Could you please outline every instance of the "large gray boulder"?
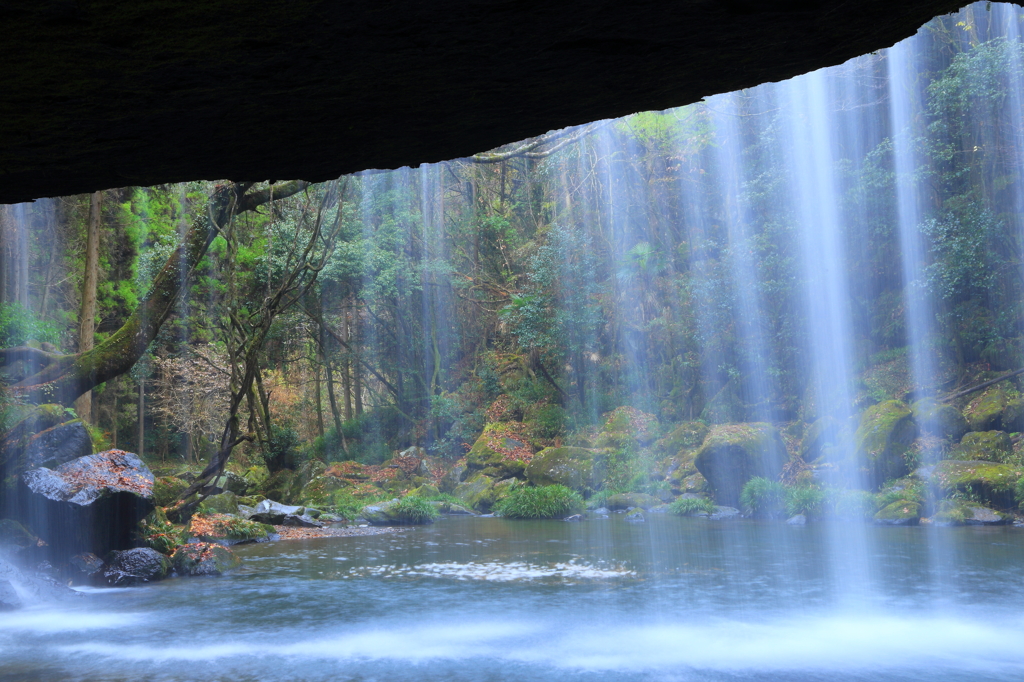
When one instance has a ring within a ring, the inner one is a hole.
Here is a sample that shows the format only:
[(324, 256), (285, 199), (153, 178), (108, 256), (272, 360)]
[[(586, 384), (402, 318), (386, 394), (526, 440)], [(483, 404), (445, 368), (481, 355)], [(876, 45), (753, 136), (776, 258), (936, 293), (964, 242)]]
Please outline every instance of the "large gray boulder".
[(248, 518), (252, 520), (273, 525), (280, 525), (302, 527), (324, 527), (323, 523), (318, 521), (306, 512), (305, 507), (285, 505), (268, 499), (258, 503), (253, 512), (248, 514)]
[(25, 472), (20, 477), (18, 510), (45, 542), (50, 556), (62, 562), (76, 554), (90, 551), (101, 556), (112, 550), (128, 549), (134, 546), (133, 533), (138, 522), (154, 508), (152, 499), (153, 475), (136, 454), (117, 449), (78, 458), (52, 469), (43, 467)]
[(0, 612), (15, 610), (22, 607), (22, 601), (11, 583), (4, 579), (0, 579)]
[(739, 507), (739, 495), (745, 483), (756, 476), (777, 480), (788, 457), (785, 446), (777, 430), (768, 423), (721, 424), (712, 427), (694, 461), (697, 468), (707, 480), (713, 491), (716, 502), (732, 507)]

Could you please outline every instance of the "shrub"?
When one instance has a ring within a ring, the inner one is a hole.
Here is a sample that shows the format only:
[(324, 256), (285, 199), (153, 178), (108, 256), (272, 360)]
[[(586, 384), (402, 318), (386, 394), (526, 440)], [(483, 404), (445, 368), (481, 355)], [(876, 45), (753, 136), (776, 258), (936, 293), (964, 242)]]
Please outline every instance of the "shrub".
[(411, 495), (401, 499), (388, 509), (388, 513), (395, 521), (413, 524), (419, 524), (429, 522), (438, 518), (440, 514), (436, 507), (426, 499), (415, 495)]
[(800, 514), (810, 517), (822, 517), (825, 510), (826, 494), (824, 490), (813, 486), (798, 486), (787, 489), (785, 505), (787, 515), (791, 517)]
[(692, 516), (700, 514), (712, 514), (716, 512), (716, 507), (713, 501), (705, 498), (679, 498), (672, 503), (669, 507), (669, 511), (675, 515), (684, 516)]
[(1024, 477), (1020, 478), (1015, 485), (1014, 493), (1015, 491), (1015, 498), (1019, 505), (1024, 509)]
[(540, 487), (519, 487), (512, 490), (494, 506), (494, 512), (503, 517), (521, 519), (545, 519), (562, 517), (581, 511), (584, 505), (582, 497), (574, 491), (562, 485), (552, 485)]
[(351, 489), (343, 489), (335, 492), (333, 498), (333, 511), (344, 518), (349, 521), (356, 519), (364, 506), (385, 500), (391, 498), (388, 494), (378, 488), (376, 494), (358, 496), (353, 494)]
[(762, 477), (753, 477), (743, 486), (740, 496), (740, 503), (745, 513), (756, 518), (777, 518), (785, 511), (787, 492), (784, 484)]
[(865, 490), (833, 489), (828, 492), (829, 504), (833, 514), (840, 519), (861, 520), (872, 518), (879, 508), (876, 495)]

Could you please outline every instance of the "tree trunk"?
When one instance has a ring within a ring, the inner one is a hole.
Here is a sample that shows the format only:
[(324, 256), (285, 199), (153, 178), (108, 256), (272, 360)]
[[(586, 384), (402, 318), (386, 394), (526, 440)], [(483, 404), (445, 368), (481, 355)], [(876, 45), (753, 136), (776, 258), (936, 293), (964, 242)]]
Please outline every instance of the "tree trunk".
[(43, 370), (18, 382), (12, 387), (22, 398), (34, 403), (53, 402), (68, 405), (84, 392), (131, 369), (145, 351), (175, 307), (179, 295), (191, 286), (200, 262), (219, 231), (236, 214), (252, 210), (270, 201), (285, 198), (305, 189), (309, 183), (294, 181), (246, 194), (252, 183), (235, 183), (217, 188), (210, 200), (209, 209), (198, 216), (179, 246), (168, 258), (146, 296), (121, 328), (92, 350), (72, 355), (59, 355), (28, 348), (0, 349), (0, 366), (32, 357), (47, 363)]
[[(94, 348), (94, 341), (99, 260), (99, 236), (102, 201), (102, 192), (93, 192), (90, 196), (90, 205), (87, 229), (84, 272), (79, 320), (78, 348), (79, 354), (86, 353)], [(91, 391), (85, 391), (75, 400), (74, 407), (79, 417), (89, 423), (93, 423)]]
[[(346, 354), (342, 364), (342, 370), (345, 417), (347, 421), (353, 419), (352, 407), (351, 382), (351, 362), (347, 348)], [(342, 336), (346, 343), (350, 340), (349, 325), (349, 312), (347, 309), (344, 313), (342, 329)]]
[(138, 432), (136, 449), (138, 454), (141, 458), (144, 454), (145, 434), (145, 381), (144, 377), (140, 377), (138, 389)]
[(317, 418), (317, 427), (318, 435), (322, 440), (325, 434), (322, 397), (321, 366), (323, 363), (322, 353), (318, 347), (315, 352), (314, 357), (315, 391), (315, 399)]

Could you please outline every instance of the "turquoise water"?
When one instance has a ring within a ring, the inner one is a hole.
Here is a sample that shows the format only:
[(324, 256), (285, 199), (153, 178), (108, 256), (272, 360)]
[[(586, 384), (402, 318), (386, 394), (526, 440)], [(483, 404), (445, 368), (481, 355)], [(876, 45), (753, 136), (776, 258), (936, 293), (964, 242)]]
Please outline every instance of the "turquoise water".
[(582, 523), (505, 521), (501, 519), (455, 518), (389, 535), (287, 542), (238, 548), (246, 563), (241, 571), (221, 578), (172, 580), (138, 588), (89, 591), (69, 606), (36, 608), (0, 615), (0, 681), (27, 680), (646, 680), (1020, 680), (1024, 674), (1024, 571), (1024, 532), (1014, 528), (869, 528), (866, 558), (842, 556), (843, 525), (795, 527), (742, 520), (722, 522), (649, 515), (647, 524), (630, 524), (614, 516)]

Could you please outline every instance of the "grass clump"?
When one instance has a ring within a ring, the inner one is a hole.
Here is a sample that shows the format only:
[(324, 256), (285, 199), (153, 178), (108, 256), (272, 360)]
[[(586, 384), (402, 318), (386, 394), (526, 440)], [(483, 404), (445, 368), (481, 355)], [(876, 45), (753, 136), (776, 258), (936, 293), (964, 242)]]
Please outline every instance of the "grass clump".
[(752, 477), (742, 488), (739, 500), (742, 508), (745, 513), (756, 518), (778, 518), (786, 511), (787, 488), (781, 483), (762, 477)]
[(515, 488), (495, 505), (494, 510), (501, 517), (520, 519), (546, 519), (563, 517), (581, 511), (584, 506), (583, 498), (576, 492), (565, 486), (556, 484), (542, 487), (521, 487)]
[(819, 518), (824, 515), (827, 495), (825, 491), (815, 486), (795, 486), (787, 489), (785, 505), (786, 513), (790, 517), (802, 514), (810, 518)]
[(712, 514), (716, 512), (716, 506), (713, 501), (706, 498), (680, 498), (671, 503), (668, 509), (670, 513), (681, 516), (693, 516), (701, 514)]
[(438, 510), (427, 498), (411, 495), (399, 500), (388, 508), (388, 516), (399, 522), (413, 524), (420, 524), (429, 523), (437, 519), (441, 515)]
[(436, 508), (443, 512), (448, 512), (454, 507), (465, 507), (462, 501), (450, 494), (446, 493), (440, 493), (438, 494), (422, 497), (426, 500), (430, 502), (436, 503)]

